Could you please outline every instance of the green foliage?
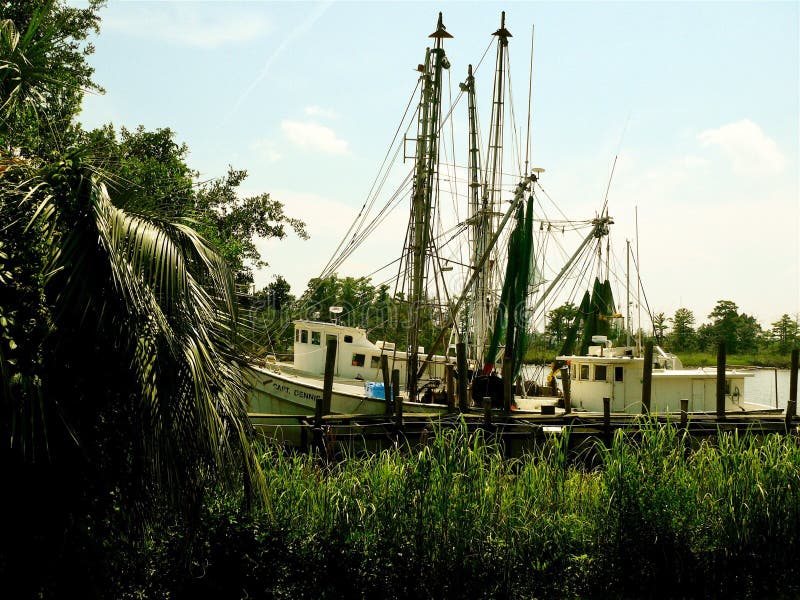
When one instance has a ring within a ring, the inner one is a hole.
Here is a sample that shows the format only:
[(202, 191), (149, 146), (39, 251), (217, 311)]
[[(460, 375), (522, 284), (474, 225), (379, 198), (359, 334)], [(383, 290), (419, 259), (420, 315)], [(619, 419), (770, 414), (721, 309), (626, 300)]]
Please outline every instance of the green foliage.
[(103, 91), (91, 78), (94, 70), (86, 60), (95, 50), (86, 40), (90, 33), (98, 30), (99, 18), (97, 11), (105, 3), (101, 0), (89, 0), (85, 7), (79, 8), (60, 0), (17, 0), (0, 2), (0, 146), (3, 150), (18, 149), (26, 156), (43, 155), (50, 151), (66, 148), (74, 139), (76, 129), (72, 120), (79, 110), (84, 90)]
[(683, 308), (678, 308), (671, 320), (673, 326), (668, 339), (670, 347), (673, 351), (683, 351), (690, 350), (695, 346), (696, 342), (695, 331), (693, 327), (695, 320), (694, 314), (689, 309)]
[(122, 127), (118, 137), (112, 124), (82, 135), (81, 143), (90, 148), (93, 163), (109, 181), (109, 192), (115, 204), (131, 212), (160, 215), (164, 218), (190, 218), (195, 227), (225, 259), (235, 274), (237, 283), (247, 284), (253, 281), (252, 269), (266, 265), (254, 242), (255, 236), (282, 239), (287, 235), (287, 226), (303, 239), (307, 238), (304, 223), (285, 214), (283, 204), (266, 193), (242, 199), (238, 197), (238, 189), (247, 176), (247, 172), (230, 168), (224, 177), (196, 184), (197, 174), (187, 164), (188, 146), (175, 142), (175, 132), (168, 128), (147, 131), (141, 125), (134, 132)]
[(548, 338), (550, 348), (559, 348), (564, 341), (578, 314), (578, 309), (573, 303), (566, 303), (548, 312), (547, 321), (545, 328), (545, 334)]
[(796, 554), (800, 541), (800, 446), (796, 438), (771, 435), (763, 438), (724, 433), (699, 443), (673, 427), (643, 420), (641, 432), (628, 436), (617, 433), (609, 450), (599, 445), (574, 453), (566, 437), (551, 437), (522, 459), (505, 460), (499, 447), (479, 433), (469, 434), (463, 425), (437, 432), (419, 445), (400, 447), (374, 454), (351, 456), (336, 464), (324, 463), (318, 456), (289, 453), (272, 446), (263, 448), (262, 465), (268, 484), (270, 503), (256, 515), (241, 512), (235, 496), (210, 495), (199, 531), (190, 536), (178, 527), (154, 534), (152, 545), (129, 561), (141, 575), (132, 572), (119, 596), (193, 597), (203, 588), (223, 597), (233, 594), (254, 598), (368, 597), (395, 598), (467, 597), (486, 598), (581, 597), (791, 597), (798, 594)]

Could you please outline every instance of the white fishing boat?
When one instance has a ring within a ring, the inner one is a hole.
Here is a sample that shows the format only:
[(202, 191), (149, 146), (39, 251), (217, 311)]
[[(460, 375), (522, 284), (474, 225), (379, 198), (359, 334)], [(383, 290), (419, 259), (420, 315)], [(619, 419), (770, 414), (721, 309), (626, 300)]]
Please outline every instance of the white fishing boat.
[[(466, 167), (441, 159), (448, 147), (440, 138), (455, 109), (442, 110), (444, 71), (451, 68), (443, 46), (448, 37), (441, 15), (419, 70), (417, 111), (402, 123), (388, 155), (405, 157), (406, 147), (415, 146), (413, 167), (407, 168), (399, 189), (381, 207), (371, 195), (318, 279), (330, 276), (402, 198), (409, 198), (408, 229), (397, 240), (399, 259), (388, 264), (395, 268), (394, 295), (403, 311), (403, 329), (390, 341), (371, 341), (367, 328), (338, 322), (339, 308), (330, 306), (330, 319), (321, 320), (319, 307), (293, 323), (292, 362), (269, 359), (251, 365), (247, 373), (251, 415), (256, 418), (313, 414), (323, 392), (328, 341), (336, 342), (331, 362), (333, 379), (330, 412), (337, 414), (384, 414), (388, 404), (401, 400), (404, 412), (446, 412), (454, 404), (469, 408), (489, 397), (497, 409), (552, 413), (563, 410), (563, 389), (553, 377), (548, 385), (530, 385), (522, 365), (530, 333), (569, 279), (572, 288), (595, 279), (595, 294), (584, 296), (582, 351), (560, 353), (558, 366), (568, 364), (573, 409), (602, 412), (604, 398), (609, 398), (613, 412), (640, 412), (644, 366), (641, 347), (612, 348), (606, 341), (589, 345), (589, 339), (610, 334), (609, 325), (616, 318), (608, 275), (608, 245), (603, 243), (613, 222), (605, 206), (594, 218), (574, 221), (544, 215), (540, 179), (544, 169), (529, 167), (530, 134), (510, 185), (506, 180), (510, 169), (503, 158), (505, 94), (507, 88), (509, 31), (505, 27), (504, 12), (497, 32), (489, 133), (484, 162), (479, 145), (475, 74), (470, 64), (453, 104), (466, 97), (469, 132)], [(653, 412), (679, 411), (681, 399), (689, 399), (690, 411), (708, 411), (715, 406), (716, 369), (683, 370), (677, 357), (658, 350), (653, 360)], [(726, 372), (726, 408), (737, 411), (766, 408), (743, 401), (746, 373)], [(426, 348), (419, 343), (423, 312), (427, 311), (440, 330)], [(557, 268), (542, 254), (555, 235), (561, 254)], [(392, 397), (387, 370), (399, 381), (397, 398)], [(453, 249), (459, 236), (466, 238), (467, 251)], [(378, 190), (389, 177), (383, 170), (376, 178)], [(448, 223), (444, 208), (448, 202), (456, 208)], [(447, 189), (460, 186), (464, 190), (444, 199)], [(574, 252), (564, 251), (570, 234)], [(530, 132), (530, 96), (527, 128)]]

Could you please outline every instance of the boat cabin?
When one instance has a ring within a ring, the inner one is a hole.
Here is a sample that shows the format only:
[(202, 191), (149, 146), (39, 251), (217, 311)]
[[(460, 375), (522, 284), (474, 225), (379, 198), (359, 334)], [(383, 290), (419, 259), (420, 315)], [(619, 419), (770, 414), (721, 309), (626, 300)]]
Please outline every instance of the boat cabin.
[[(406, 370), (407, 352), (395, 348), (395, 343), (381, 341), (373, 342), (368, 339), (366, 331), (362, 328), (346, 326), (335, 323), (304, 320), (295, 320), (294, 325), (294, 356), (293, 365), (296, 369), (313, 374), (324, 375), (327, 341), (334, 338), (337, 342), (337, 349), (334, 374), (338, 377), (368, 381), (382, 382), (381, 363), (381, 354), (387, 354), (390, 370), (399, 369), (401, 385), (406, 381)], [(432, 371), (426, 377), (433, 378), (442, 378), (444, 357), (435, 356)], [(425, 348), (419, 346), (418, 351), (421, 361), (425, 355)]]
[[(571, 403), (574, 408), (599, 412), (603, 411), (603, 398), (610, 398), (612, 412), (637, 414), (641, 412), (642, 383), (644, 370), (644, 359), (636, 356), (633, 348), (627, 347), (613, 348), (607, 344), (590, 347), (586, 356), (558, 356), (569, 365)], [(684, 369), (679, 358), (655, 346), (653, 354), (653, 361), (651, 395), (651, 411), (659, 413), (668, 412), (680, 412), (680, 399), (687, 399), (689, 412), (712, 412), (716, 410), (716, 368)], [(726, 411), (743, 409), (745, 380), (751, 373), (732, 370), (726, 372)]]

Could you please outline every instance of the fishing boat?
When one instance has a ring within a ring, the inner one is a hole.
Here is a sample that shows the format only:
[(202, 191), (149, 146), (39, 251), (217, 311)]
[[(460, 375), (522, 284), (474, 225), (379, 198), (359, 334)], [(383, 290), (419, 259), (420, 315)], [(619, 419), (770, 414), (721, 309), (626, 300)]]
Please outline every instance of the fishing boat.
[[(607, 238), (612, 221), (606, 204), (594, 217), (577, 221), (548, 217), (543, 207), (550, 198), (540, 185), (544, 170), (530, 166), (530, 91), (528, 98), (528, 131), (524, 144), (524, 160), (508, 161), (503, 154), (510, 37), (503, 12), (499, 28), (494, 32), (495, 58), (488, 143), (482, 153), (476, 89), (477, 68), (469, 65), (451, 107), (443, 111), (445, 72), (451, 67), (443, 46), (450, 35), (440, 15), (418, 73), (416, 112), (405, 115), (387, 155), (405, 156), (408, 147), (414, 147), (412, 167), (407, 167), (399, 187), (382, 205), (371, 195), (318, 279), (334, 274), (367, 234), (376, 230), (391, 209), (408, 200), (409, 218), (404, 237), (398, 241), (399, 258), (386, 266), (393, 268), (394, 296), (403, 313), (402, 328), (391, 339), (372, 341), (365, 326), (341, 321), (342, 307), (330, 306), (326, 320), (317, 306), (293, 322), (292, 361), (267, 358), (247, 371), (251, 416), (311, 415), (323, 396), (325, 372), (331, 377), (330, 413), (342, 414), (382, 414), (401, 403), (404, 412), (444, 413), (456, 403), (463, 409), (482, 405), (487, 398), (497, 410), (552, 414), (563, 410), (564, 385), (556, 375), (566, 366), (573, 410), (603, 411), (603, 398), (610, 398), (612, 411), (639, 412), (644, 359), (640, 345), (615, 348), (609, 342), (612, 326), (619, 327), (611, 290)], [(594, 293), (587, 292), (570, 336), (573, 346), (565, 345), (546, 378), (531, 374), (522, 364), (531, 332), (568, 286), (575, 289), (594, 278)], [(690, 398), (692, 410), (707, 410), (714, 397), (708, 389), (716, 371), (683, 371), (677, 358), (659, 349), (653, 360), (654, 411), (679, 411), (679, 399)], [(441, 138), (465, 99), (469, 136), (465, 146), (466, 160), (459, 163)], [(727, 373), (730, 409), (752, 408), (743, 401), (745, 373)], [(438, 334), (429, 338), (427, 348), (420, 342), (423, 314), (438, 326)], [(543, 257), (547, 245), (559, 246), (559, 265)], [(584, 325), (579, 349), (575, 350), (578, 323)], [(390, 177), (382, 169), (375, 181), (386, 182)]]

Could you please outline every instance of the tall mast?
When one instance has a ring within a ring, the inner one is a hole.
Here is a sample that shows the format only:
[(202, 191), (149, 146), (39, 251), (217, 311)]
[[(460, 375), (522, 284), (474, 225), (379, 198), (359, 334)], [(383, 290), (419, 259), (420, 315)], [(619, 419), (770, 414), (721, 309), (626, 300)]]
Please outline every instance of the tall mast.
[(421, 310), (426, 300), (425, 288), (427, 259), (431, 238), (431, 222), (434, 204), (434, 181), (438, 166), (438, 133), (441, 109), (442, 69), (449, 68), (449, 63), (443, 49), (443, 39), (454, 37), (445, 31), (440, 12), (436, 31), (428, 37), (435, 39), (434, 48), (426, 50), (425, 63), (417, 68), (421, 73), (421, 93), (417, 129), (417, 149), (411, 215), (411, 261), (412, 268), (409, 290), (409, 343), (407, 392), (409, 401), (416, 400), (418, 378), (417, 373), (420, 320)]
[[(472, 65), (469, 65), (466, 83), (462, 85), (462, 90), (467, 92), (469, 125), (469, 196), (470, 218), (472, 225), (472, 247), (471, 264), (475, 269), (486, 250), (490, 234), (488, 221), (491, 217), (486, 203), (482, 202), (479, 195), (481, 186), (479, 179), (481, 168), (477, 129), (477, 115), (475, 86)], [(472, 309), (470, 349), (472, 358), (479, 362), (482, 356), (486, 335), (488, 316), (488, 296), (487, 283), (490, 265), (485, 262), (483, 267), (477, 271), (474, 286), (475, 291), (472, 297)]]
[[(501, 196), (503, 153), (504, 108), (505, 86), (505, 68), (508, 38), (513, 37), (505, 27), (505, 10), (501, 14), (500, 28), (492, 34), (497, 37), (496, 67), (494, 77), (491, 124), (487, 160), (487, 170), (482, 198), (482, 209), (485, 226), (483, 234), (485, 240), (491, 240), (497, 227), (496, 217), (501, 211)], [(488, 306), (492, 303), (493, 281), (492, 272), (496, 259), (486, 264), (483, 280), (483, 291), (482, 301), (488, 313), (494, 312), (494, 306)]]

